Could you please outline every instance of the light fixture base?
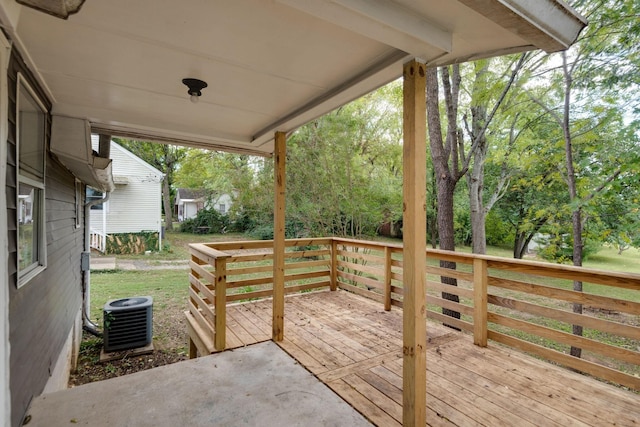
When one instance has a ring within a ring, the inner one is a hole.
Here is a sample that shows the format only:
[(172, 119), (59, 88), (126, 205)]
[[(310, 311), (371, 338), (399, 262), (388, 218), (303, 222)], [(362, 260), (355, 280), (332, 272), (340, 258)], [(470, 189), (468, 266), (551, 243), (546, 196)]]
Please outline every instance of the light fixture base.
[(181, 80), (188, 88), (188, 93), (191, 97), (191, 101), (195, 103), (202, 94), (201, 90), (207, 87), (209, 85), (207, 83), (201, 80), (194, 78), (185, 78)]

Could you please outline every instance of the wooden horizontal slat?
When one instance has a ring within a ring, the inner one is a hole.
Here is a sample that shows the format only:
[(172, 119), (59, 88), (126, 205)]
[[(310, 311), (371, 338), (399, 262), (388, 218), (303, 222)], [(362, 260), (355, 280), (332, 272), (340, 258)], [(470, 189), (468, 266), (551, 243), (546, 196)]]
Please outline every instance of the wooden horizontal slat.
[(378, 302), (383, 303), (384, 297), (381, 295), (374, 292), (370, 291), (339, 281), (338, 282), (338, 286), (342, 289), (346, 290), (373, 300)]
[(338, 244), (344, 244), (344, 245), (357, 247), (382, 251), (386, 247), (402, 250), (402, 246), (398, 244), (391, 244), (379, 242), (365, 241), (352, 239), (342, 238), (335, 238), (334, 236), (333, 240)]
[(636, 340), (640, 340), (640, 327), (623, 324), (607, 320), (566, 311), (542, 306), (510, 298), (501, 297), (489, 294), (488, 297), (488, 302), (498, 306), (546, 318), (556, 320), (570, 324), (577, 325)]
[(284, 276), (285, 283), (288, 282), (302, 280), (315, 278), (322, 277), (329, 277), (329, 271), (313, 271), (311, 272), (303, 273), (287, 275)]
[(207, 335), (207, 334), (200, 326), (188, 310), (185, 314), (187, 321), (187, 328), (188, 334), (190, 338), (195, 344), (197, 349), (201, 356), (209, 355), (215, 351), (212, 338)]
[(232, 276), (244, 275), (249, 274), (254, 274), (266, 272), (273, 272), (273, 265), (259, 265), (257, 266), (253, 266), (231, 269), (227, 268), (227, 277)]
[(431, 319), (436, 320), (444, 324), (459, 328), (459, 329), (471, 332), (473, 331), (473, 324), (460, 319), (454, 318), (432, 310), (427, 310), (427, 317)]
[(189, 311), (193, 317), (197, 322), (203, 331), (211, 331), (209, 332), (213, 340), (214, 332), (214, 328), (202, 314), (198, 308), (190, 300), (188, 304)]
[(378, 266), (370, 266), (348, 262), (342, 260), (338, 260), (337, 265), (338, 268), (345, 268), (366, 273), (372, 275), (379, 277), (384, 277), (384, 270)]
[(291, 286), (285, 286), (285, 294), (288, 294), (307, 290), (318, 289), (331, 286), (329, 281), (322, 281), (320, 282), (315, 282), (306, 284)]
[(206, 246), (216, 249), (220, 251), (243, 250), (253, 250), (258, 249), (273, 248), (273, 240), (252, 240), (250, 241), (239, 241), (223, 242), (207, 243)]
[(461, 287), (462, 286), (455, 286), (449, 285), (434, 281), (428, 280), (427, 283), (427, 290), (431, 290), (440, 292), (444, 292), (460, 296), (461, 297), (472, 299), (473, 297), (473, 290)]
[(227, 260), (227, 264), (237, 263), (252, 262), (256, 261), (273, 260), (273, 253), (260, 253), (258, 254), (243, 254), (230, 256)]
[(306, 269), (312, 269), (320, 267), (326, 269), (327, 273), (331, 265), (330, 260), (311, 260), (313, 261), (291, 262), (285, 264), (285, 270), (292, 270), (305, 268)]
[(457, 252), (441, 250), (427, 249), (426, 252), (426, 256), (429, 261), (435, 259), (437, 260), (454, 262), (464, 264), (473, 264), (474, 257), (468, 254)]
[(269, 297), (273, 295), (273, 289), (266, 289), (268, 290), (253, 291), (251, 292), (228, 295), (226, 299), (228, 303), (236, 301), (244, 300), (248, 300), (252, 299)]
[(579, 281), (604, 285), (640, 291), (640, 275), (628, 273), (603, 271), (579, 267), (556, 264), (518, 260), (506, 260), (495, 257), (488, 260), (488, 267), (508, 271), (515, 271), (527, 275), (542, 276), (558, 278), (574, 281)]
[(377, 280), (345, 272), (340, 270), (336, 273), (339, 278), (348, 279), (363, 285), (366, 286), (382, 290), (384, 286), (382, 282)]
[(289, 259), (294, 258), (303, 258), (320, 257), (327, 256), (331, 253), (329, 249), (321, 249), (317, 250), (310, 250), (285, 252), (285, 258)]
[(211, 307), (204, 301), (200, 297), (191, 287), (189, 290), (189, 296), (193, 300), (189, 302), (193, 305), (193, 301), (197, 304), (194, 306), (203, 317), (210, 325), (212, 329), (215, 321), (215, 316), (213, 311)]
[(351, 260), (357, 260), (366, 262), (370, 262), (377, 265), (384, 264), (385, 261), (383, 256), (361, 253), (352, 252), (344, 250), (340, 250), (336, 251), (339, 258), (345, 258)]
[(212, 304), (215, 298), (214, 292), (210, 289), (203, 283), (197, 278), (194, 275), (190, 274), (189, 277), (190, 284), (198, 290), (203, 295), (206, 302)]
[(214, 283), (215, 282), (213, 273), (212, 273), (206, 269), (201, 265), (191, 260), (189, 263), (191, 269), (196, 273), (201, 276), (201, 278), (210, 283)]
[(636, 315), (640, 315), (640, 303), (585, 293), (542, 285), (534, 284), (512, 280), (493, 277), (489, 277), (489, 285), (551, 298), (588, 305), (615, 311), (620, 311)]
[(613, 346), (569, 333), (557, 330), (494, 313), (488, 313), (488, 321), (523, 332), (534, 335), (560, 343), (572, 346), (597, 353), (623, 361), (634, 364), (640, 363), (640, 353), (622, 348)]
[(553, 362), (572, 368), (599, 378), (629, 387), (635, 390), (640, 390), (640, 378), (629, 375), (619, 371), (578, 358), (550, 349), (501, 333), (490, 330), (488, 332), (488, 338), (495, 341), (520, 350), (537, 355)]
[(207, 262), (208, 264), (213, 265), (216, 259), (224, 258), (228, 258), (230, 256), (225, 253), (215, 249), (209, 247), (204, 244), (193, 243), (189, 245), (190, 253), (198, 258)]
[(455, 278), (459, 280), (463, 280), (468, 282), (473, 283), (473, 273), (466, 272), (458, 270), (451, 269), (439, 267), (427, 266), (426, 270), (427, 274), (434, 274), (443, 277)]
[(459, 303), (430, 295), (426, 295), (426, 301), (427, 303), (455, 311), (466, 315), (473, 316), (474, 308)]
[(251, 286), (256, 286), (268, 284), (273, 284), (273, 278), (270, 274), (270, 276), (258, 278), (251, 279), (247, 279), (227, 282), (227, 289), (231, 289), (235, 288)]

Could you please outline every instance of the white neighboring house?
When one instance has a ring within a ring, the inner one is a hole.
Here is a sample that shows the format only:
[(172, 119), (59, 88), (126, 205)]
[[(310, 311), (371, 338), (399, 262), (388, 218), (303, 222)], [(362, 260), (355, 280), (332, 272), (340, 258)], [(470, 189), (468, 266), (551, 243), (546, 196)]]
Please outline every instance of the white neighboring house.
[[(161, 214), (163, 173), (112, 140), (110, 147), (110, 154), (115, 190), (111, 192), (106, 202), (92, 207), (90, 216), (91, 246), (99, 251), (104, 252), (106, 245), (106, 236), (112, 234), (133, 234), (143, 232), (158, 231), (158, 251), (162, 246), (162, 221)], [(96, 192), (88, 188), (87, 199), (105, 197), (102, 193)], [(97, 135), (92, 135), (92, 148), (97, 151), (99, 139)]]
[(205, 208), (214, 209), (225, 216), (228, 213), (233, 202), (231, 195), (226, 193), (220, 195), (216, 198), (209, 200), (208, 201), (206, 191), (202, 189), (196, 189), (178, 188), (175, 203), (175, 211), (179, 222), (189, 219), (194, 218), (200, 210)]

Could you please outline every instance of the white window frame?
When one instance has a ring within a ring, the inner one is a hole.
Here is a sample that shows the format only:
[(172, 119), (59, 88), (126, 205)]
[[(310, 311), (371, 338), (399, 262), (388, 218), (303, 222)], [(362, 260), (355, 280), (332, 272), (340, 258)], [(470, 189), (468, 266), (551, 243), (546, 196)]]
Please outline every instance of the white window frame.
[(83, 199), (84, 201), (83, 195), (82, 188), (83, 190), (82, 181), (75, 177), (75, 225), (76, 229), (81, 228), (82, 224), (81, 220), (83, 213)]
[[(38, 209), (32, 209), (32, 216), (35, 212), (36, 217), (33, 222), (37, 221), (38, 227), (38, 236), (34, 238), (37, 245), (38, 253), (38, 257), (37, 261), (23, 269), (20, 269), (19, 257), (17, 261), (18, 278), (17, 287), (20, 288), (26, 284), (40, 273), (46, 269), (47, 265), (46, 240), (46, 217), (45, 206), (46, 202), (45, 191), (46, 169), (46, 142), (43, 138), (42, 145), (43, 154), (42, 165), (43, 176), (41, 181), (32, 177), (24, 175), (20, 173), (20, 158), (21, 146), (20, 123), (20, 93), (23, 88), (26, 90), (46, 117), (47, 110), (43, 103), (25, 78), (18, 72), (16, 91), (16, 149), (17, 155), (16, 178), (17, 185), (16, 192), (16, 206), (19, 206), (19, 187), (21, 183), (29, 185), (39, 190), (37, 198), (34, 202), (39, 204)], [(18, 226), (16, 241), (19, 245), (19, 218), (20, 213), (16, 211), (16, 222)]]

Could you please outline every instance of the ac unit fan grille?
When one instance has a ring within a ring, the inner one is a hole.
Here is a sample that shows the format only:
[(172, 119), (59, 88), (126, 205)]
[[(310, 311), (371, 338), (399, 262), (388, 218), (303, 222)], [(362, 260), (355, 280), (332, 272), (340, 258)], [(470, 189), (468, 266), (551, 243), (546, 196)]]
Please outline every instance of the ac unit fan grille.
[(151, 297), (136, 297), (125, 300), (123, 305), (123, 300), (112, 301), (106, 304), (104, 310), (104, 346), (106, 352), (142, 347), (150, 343), (152, 339), (152, 301)]

